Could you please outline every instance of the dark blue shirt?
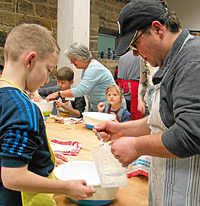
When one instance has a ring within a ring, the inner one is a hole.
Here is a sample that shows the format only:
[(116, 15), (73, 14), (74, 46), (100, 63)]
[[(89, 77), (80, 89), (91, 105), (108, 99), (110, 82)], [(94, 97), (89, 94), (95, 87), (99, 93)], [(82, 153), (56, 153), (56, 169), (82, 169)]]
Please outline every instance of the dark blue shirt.
[[(25, 96), (22, 92), (15, 88), (9, 87), (0, 88), (0, 153), (0, 162), (1, 166), (6, 167), (19, 167), (23, 166), (28, 165), (28, 170), (42, 176), (47, 177), (52, 171), (54, 167), (49, 150), (45, 127), (41, 113), (38, 107)], [(3, 186), (1, 178), (0, 181), (0, 205), (13, 206), (21, 205), (21, 196), (20, 192), (8, 190)]]

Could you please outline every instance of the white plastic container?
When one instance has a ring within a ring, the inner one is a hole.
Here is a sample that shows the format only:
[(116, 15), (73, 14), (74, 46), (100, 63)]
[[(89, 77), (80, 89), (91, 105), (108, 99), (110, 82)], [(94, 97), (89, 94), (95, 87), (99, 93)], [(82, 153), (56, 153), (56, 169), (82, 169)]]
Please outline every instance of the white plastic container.
[(95, 163), (91, 161), (71, 161), (73, 162), (68, 162), (64, 164), (60, 165), (54, 169), (54, 174), (57, 179), (65, 181), (66, 180), (70, 180), (85, 179), (88, 186), (89, 185), (94, 186), (94, 187), (96, 191), (93, 195), (92, 197), (87, 198), (83, 200), (77, 201), (74, 200), (69, 198), (70, 200), (79, 205), (90, 205), (99, 206), (108, 204), (114, 200), (118, 191), (119, 187), (107, 188), (102, 188), (101, 185), (97, 171), (95, 165)]
[(83, 112), (82, 115), (83, 113), (83, 118), (85, 125), (88, 129), (93, 129), (94, 126), (101, 123), (105, 121), (114, 121), (116, 117), (114, 116), (116, 115), (106, 113), (96, 112)]
[(42, 102), (34, 102), (40, 109), (44, 116), (49, 116), (51, 113), (53, 109), (54, 102), (52, 101), (48, 102), (45, 100), (40, 101)]
[(110, 145), (103, 145), (96, 147), (92, 148), (92, 155), (95, 161), (96, 168), (98, 173), (102, 188), (103, 187), (108, 187), (106, 188), (114, 187), (118, 187), (127, 185), (127, 181), (126, 168), (122, 167), (121, 163), (117, 160), (111, 152), (111, 148)]

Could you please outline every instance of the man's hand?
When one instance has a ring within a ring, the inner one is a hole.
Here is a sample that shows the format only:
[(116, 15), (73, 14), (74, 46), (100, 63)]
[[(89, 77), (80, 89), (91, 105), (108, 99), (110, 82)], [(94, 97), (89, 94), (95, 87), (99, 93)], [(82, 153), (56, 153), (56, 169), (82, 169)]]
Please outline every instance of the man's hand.
[(106, 142), (117, 139), (122, 136), (121, 130), (122, 132), (121, 124), (119, 122), (107, 121), (108, 122), (104, 122), (98, 125), (94, 126), (93, 131), (98, 138), (100, 141), (100, 139), (97, 133), (98, 131), (100, 132), (102, 137), (104, 140), (104, 142)]
[(133, 137), (123, 137), (116, 140), (115, 140), (110, 143), (111, 145), (111, 151), (115, 157), (115, 158), (119, 160), (120, 163), (122, 163), (122, 166), (125, 167), (129, 165), (132, 162), (138, 158), (139, 158), (140, 155), (139, 154), (136, 150), (135, 145), (135, 138)]

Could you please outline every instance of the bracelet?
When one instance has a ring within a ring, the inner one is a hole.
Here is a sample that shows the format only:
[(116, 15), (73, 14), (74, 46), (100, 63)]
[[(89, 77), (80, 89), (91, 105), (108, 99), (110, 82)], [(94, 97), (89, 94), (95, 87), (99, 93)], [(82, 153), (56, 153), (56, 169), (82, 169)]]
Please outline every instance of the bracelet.
[(59, 90), (58, 93), (58, 97), (61, 97), (60, 92)]

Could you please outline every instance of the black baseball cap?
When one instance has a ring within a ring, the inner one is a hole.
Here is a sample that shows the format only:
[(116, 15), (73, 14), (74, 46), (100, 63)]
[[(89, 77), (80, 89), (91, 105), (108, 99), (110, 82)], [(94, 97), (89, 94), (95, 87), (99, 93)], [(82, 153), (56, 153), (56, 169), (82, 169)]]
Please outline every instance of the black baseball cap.
[(131, 42), (134, 38), (137, 33), (138, 30), (142, 30), (143, 29), (153, 21), (165, 13), (168, 9), (164, 7), (162, 3), (158, 0), (133, 0), (127, 4), (120, 12), (118, 21), (120, 37), (120, 41), (116, 50), (115, 55), (120, 56), (127, 52), (130, 44)]

